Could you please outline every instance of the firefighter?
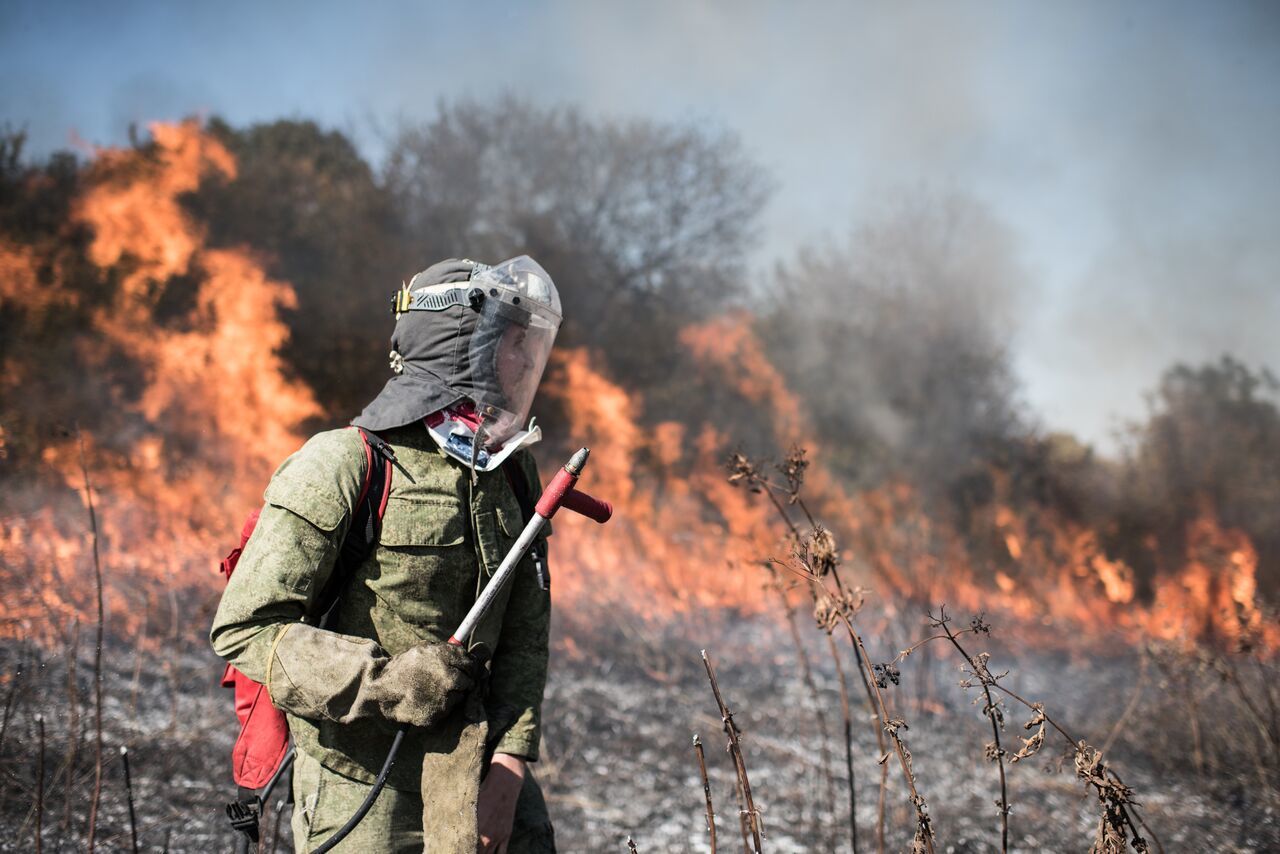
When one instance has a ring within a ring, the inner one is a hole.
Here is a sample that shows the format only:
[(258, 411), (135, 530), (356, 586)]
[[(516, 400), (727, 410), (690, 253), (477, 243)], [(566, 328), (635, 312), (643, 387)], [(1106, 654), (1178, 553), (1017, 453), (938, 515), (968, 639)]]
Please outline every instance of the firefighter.
[[(264, 508), (217, 610), (211, 634), (213, 649), (246, 675), (267, 685), (273, 704), (286, 712), (295, 751), (293, 832), (297, 852), (307, 852), (330, 838), (356, 811), (376, 778), (398, 726), (411, 726), (387, 783), (370, 812), (335, 850), (359, 852), (554, 852), (552, 824), (529, 767), (538, 757), (550, 614), (545, 537), (536, 542), (494, 610), (478, 626), (467, 649), (445, 643), (523, 527), (522, 499), (540, 492), (530, 445), (541, 437), (527, 415), (560, 322), (560, 300), (550, 276), (526, 255), (491, 268), (455, 258), (418, 273), (393, 299), (392, 378), (352, 423), (383, 439), (395, 456), (377, 542), (347, 578), (333, 579), (335, 563), (365, 482), (365, 444), (355, 428), (318, 433), (278, 468), (266, 489)], [(321, 613), (336, 592), (336, 603), (321, 629)]]

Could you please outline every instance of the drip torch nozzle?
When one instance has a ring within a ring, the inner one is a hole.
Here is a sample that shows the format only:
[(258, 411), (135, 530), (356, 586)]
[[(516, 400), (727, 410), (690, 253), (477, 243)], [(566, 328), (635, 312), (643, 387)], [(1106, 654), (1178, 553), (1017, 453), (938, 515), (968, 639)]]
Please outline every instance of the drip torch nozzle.
[(575, 477), (580, 476), (587, 462), (590, 453), (590, 449), (584, 447), (574, 453), (570, 460), (565, 466), (565, 470)]

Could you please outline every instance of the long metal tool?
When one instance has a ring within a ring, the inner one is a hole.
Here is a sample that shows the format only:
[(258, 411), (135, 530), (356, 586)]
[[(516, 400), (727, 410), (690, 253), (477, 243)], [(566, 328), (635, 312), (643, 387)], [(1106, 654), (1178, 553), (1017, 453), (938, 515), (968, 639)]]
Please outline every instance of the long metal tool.
[[(613, 510), (609, 502), (595, 498), (576, 489), (576, 484), (588, 460), (590, 452), (588, 448), (580, 448), (555, 476), (543, 491), (528, 522), (505, 557), (449, 640), (450, 644), (461, 646), (465, 644), (478, 624), (492, 608), (494, 603), (513, 576), (517, 566), (546, 524), (560, 508), (564, 507), (603, 524), (611, 518)], [(345, 838), (369, 812), (385, 784), (408, 728), (402, 726), (397, 731), (382, 768), (372, 788), (356, 812), (332, 837), (313, 850), (311, 854), (325, 854)]]
[(576, 489), (575, 485), (589, 457), (590, 449), (582, 448), (573, 455), (571, 459), (556, 475), (544, 490), (530, 518), (514, 544), (457, 629), (449, 639), (449, 643), (456, 645), (465, 644), (481, 619), (486, 615), (513, 575), (518, 564), (548, 521), (561, 506), (566, 507), (603, 524), (612, 516), (612, 507), (609, 502), (596, 499)]

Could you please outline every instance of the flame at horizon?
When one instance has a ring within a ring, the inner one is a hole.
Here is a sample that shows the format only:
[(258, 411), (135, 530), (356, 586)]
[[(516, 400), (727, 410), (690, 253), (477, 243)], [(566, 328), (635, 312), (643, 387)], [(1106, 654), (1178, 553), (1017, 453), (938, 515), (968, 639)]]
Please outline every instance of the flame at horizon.
[[(237, 165), (227, 149), (193, 123), (152, 125), (153, 144), (144, 150), (100, 150), (87, 170), (87, 188), (73, 206), (73, 222), (89, 229), (88, 258), (116, 287), (74, 341), (89, 365), (127, 364), (140, 383), (118, 382), (104, 369), (110, 412), (86, 412), (85, 455), (99, 509), (111, 626), (140, 640), (154, 607), (169, 613), (154, 619), (173, 635), (204, 629), (188, 619), (177, 596), (192, 591), (207, 603), (218, 590), (217, 559), (234, 545), (241, 518), (257, 504), (272, 469), (305, 440), (301, 425), (322, 412), (311, 390), (289, 376), (280, 353), (290, 333), (280, 314), (297, 302), (291, 285), (272, 280), (248, 250), (207, 248), (205, 230), (181, 205), (181, 197), (207, 180), (233, 180)], [(808, 446), (805, 502), (835, 533), (849, 582), (871, 589), (887, 614), (913, 614), (935, 603), (1008, 616), (1015, 631), (1070, 642), (1075, 636), (1237, 641), (1253, 636), (1271, 651), (1280, 647), (1280, 628), (1263, 616), (1256, 589), (1257, 553), (1245, 534), (1221, 526), (1209, 505), (1190, 526), (1182, 561), (1160, 566), (1149, 601), (1140, 601), (1133, 569), (1107, 553), (1097, 533), (1042, 507), (1013, 505), (1008, 481), (995, 471), (996, 499), (964, 532), (930, 515), (915, 485), (899, 481), (855, 493), (823, 464), (823, 448), (810, 437), (804, 408), (753, 332), (750, 314), (735, 313), (681, 330), (678, 340), (702, 372), (760, 413), (773, 447)], [(723, 464), (739, 438), (710, 412), (699, 421), (646, 418), (644, 399), (607, 374), (596, 354), (564, 348), (554, 354), (544, 391), (561, 404), (574, 442), (594, 449), (583, 488), (615, 503), (615, 519), (603, 528), (566, 512), (557, 516), (553, 563), (557, 606), (619, 602), (651, 620), (688, 619), (705, 612), (763, 613), (770, 607), (764, 561), (790, 559), (786, 528), (767, 499), (729, 484)], [(92, 610), (87, 519), (69, 496), (84, 497), (79, 444), (75, 436), (48, 442), (41, 458), (65, 488), (32, 511), (0, 517), (0, 577), (7, 591), (0, 609), (0, 635), (39, 637)], [(33, 317), (83, 303), (73, 289), (41, 286), (41, 258), (30, 248), (0, 242), (0, 297)], [(1, 386), (11, 400), (37, 367), (6, 358)], [(806, 514), (783, 499), (783, 508), (798, 527), (807, 528)], [(974, 544), (985, 537), (994, 544), (979, 561)], [(184, 291), (175, 317), (173, 289)], [(808, 601), (801, 589), (792, 589), (793, 602)]]
[[(273, 467), (301, 443), (300, 423), (321, 411), (308, 388), (286, 378), (279, 351), (289, 334), (278, 313), (297, 299), (289, 285), (271, 280), (246, 250), (206, 249), (204, 228), (180, 207), (180, 196), (197, 188), (202, 179), (233, 179), (236, 165), (228, 150), (192, 122), (151, 125), (154, 143), (146, 150), (99, 150), (88, 168), (88, 188), (74, 205), (72, 219), (90, 230), (89, 259), (119, 283), (109, 302), (91, 314), (91, 329), (75, 338), (86, 362), (104, 367), (102, 382), (108, 365), (127, 359), (143, 379), (138, 395), (119, 384), (107, 389), (112, 413), (86, 412), (84, 417), (107, 425), (101, 430), (84, 428), (85, 459), (99, 511), (103, 561), (110, 607), (129, 633), (138, 631), (153, 597), (164, 599), (166, 591), (209, 585), (210, 571), (246, 509), (254, 506)], [(21, 627), (37, 634), (59, 617), (89, 614), (85, 567), (91, 547), (83, 516), (71, 519), (65, 502), (51, 500), (32, 515), (4, 518), (0, 548), (8, 589), (3, 608), (6, 633)], [(33, 312), (77, 299), (74, 291), (39, 285), (31, 252), (0, 244), (0, 264), (6, 272), (4, 297)], [(46, 444), (41, 460), (85, 501), (80, 445), (75, 437)], [(189, 288), (189, 308), (177, 318), (161, 318), (161, 300), (171, 287)], [(172, 602), (169, 619), (175, 631), (180, 619)]]

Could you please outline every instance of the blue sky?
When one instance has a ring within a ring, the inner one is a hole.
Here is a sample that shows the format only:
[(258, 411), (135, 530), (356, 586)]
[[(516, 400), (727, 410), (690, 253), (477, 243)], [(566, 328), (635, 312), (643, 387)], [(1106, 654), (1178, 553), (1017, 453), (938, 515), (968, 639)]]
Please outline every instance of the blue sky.
[(1116, 420), (1142, 414), (1144, 393), (1173, 360), (1208, 360), (1226, 351), (1280, 372), (1280, 3), (1077, 2), (1049, 3), (640, 2), (302, 3), (32, 3), (0, 1), (0, 122), (28, 128), (35, 154), (66, 146), (76, 137), (97, 143), (120, 143), (130, 122), (216, 112), (236, 124), (295, 115), (348, 130), (372, 158), (380, 156), (379, 125), (431, 116), (440, 100), (512, 92), (549, 104), (574, 103), (594, 114), (704, 122), (734, 131), (777, 181), (757, 259), (763, 266), (822, 240), (838, 240), (904, 195), (959, 192), (982, 201), (1013, 233), (1022, 271), (1014, 354), (1027, 399), (1049, 428), (1066, 428), (1105, 446)]

